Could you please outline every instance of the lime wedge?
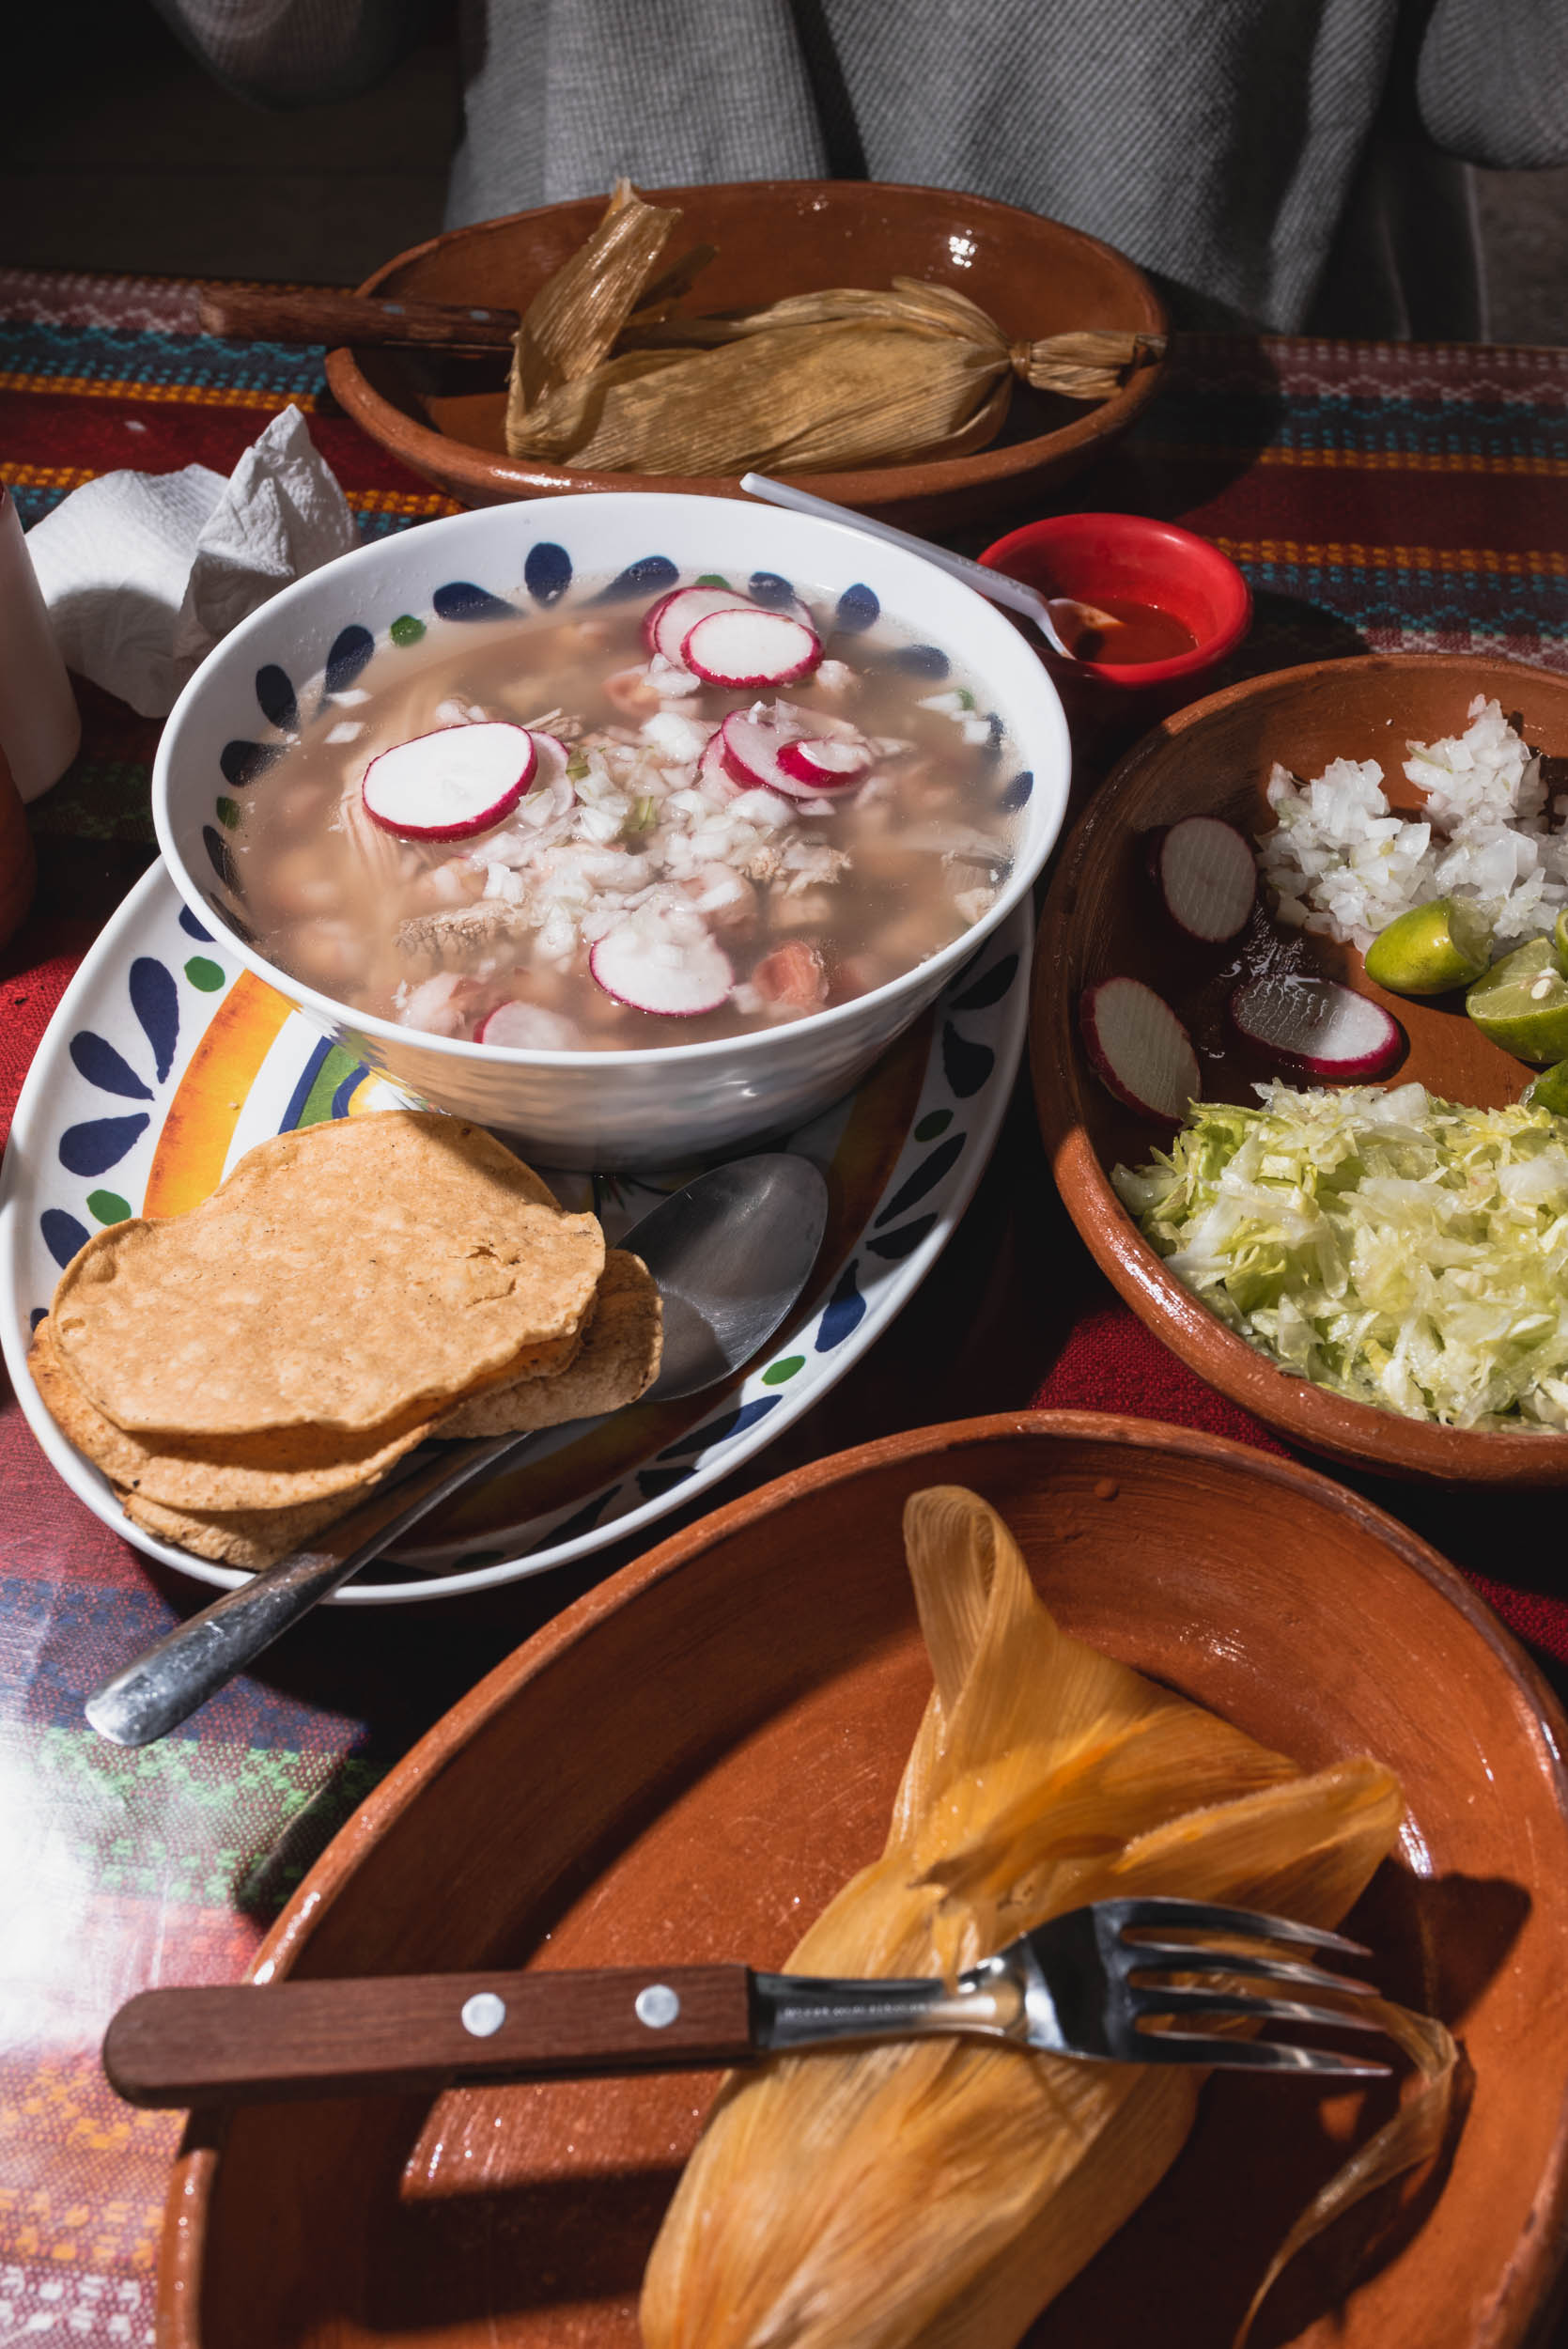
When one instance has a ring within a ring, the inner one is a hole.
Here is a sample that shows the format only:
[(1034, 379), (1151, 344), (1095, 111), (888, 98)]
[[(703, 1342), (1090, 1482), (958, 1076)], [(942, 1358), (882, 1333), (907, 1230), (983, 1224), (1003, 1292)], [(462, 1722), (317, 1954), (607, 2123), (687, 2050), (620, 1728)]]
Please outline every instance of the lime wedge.
[(1526, 1089), (1522, 1097), (1523, 1103), (1528, 1107), (1543, 1109), (1556, 1115), (1568, 1117), (1568, 1059), (1545, 1069)]
[(1560, 968), (1553, 940), (1543, 937), (1531, 940), (1504, 957), (1468, 988), (1465, 1004), (1470, 1018), (1489, 1039), (1521, 1059), (1542, 1066), (1568, 1058), (1568, 981)]
[(1568, 910), (1559, 913), (1554, 933), (1555, 947), (1560, 965), (1568, 972)]
[(1363, 958), (1367, 974), (1377, 985), (1402, 995), (1421, 997), (1439, 994), (1473, 982), (1487, 970), (1493, 924), (1470, 902), (1445, 897), (1406, 910), (1377, 935)]

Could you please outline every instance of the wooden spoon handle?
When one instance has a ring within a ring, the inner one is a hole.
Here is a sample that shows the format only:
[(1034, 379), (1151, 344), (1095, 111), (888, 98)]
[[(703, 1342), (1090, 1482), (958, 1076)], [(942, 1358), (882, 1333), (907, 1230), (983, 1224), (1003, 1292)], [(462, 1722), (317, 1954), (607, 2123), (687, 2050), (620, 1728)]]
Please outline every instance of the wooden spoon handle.
[(132, 1998), (112, 2019), (101, 2051), (105, 2072), (117, 2095), (134, 2106), (160, 2108), (436, 2090), (463, 2081), (712, 2067), (753, 2057), (751, 1974), (740, 1965), (668, 1968), (416, 1976), (150, 1990)]
[(475, 349), (509, 349), (518, 328), (518, 313), (502, 309), (381, 300), (323, 288), (294, 291), (268, 288), (239, 288), (219, 285), (202, 288), (197, 307), (204, 331), (233, 339), (347, 345), (411, 344)]

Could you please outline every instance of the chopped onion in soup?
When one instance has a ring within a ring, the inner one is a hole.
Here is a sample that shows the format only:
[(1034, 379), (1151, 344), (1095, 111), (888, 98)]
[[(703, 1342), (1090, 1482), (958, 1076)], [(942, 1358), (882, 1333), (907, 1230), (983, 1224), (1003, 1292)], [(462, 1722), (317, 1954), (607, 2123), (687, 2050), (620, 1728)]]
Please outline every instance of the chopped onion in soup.
[[(831, 599), (799, 600), (782, 623), (738, 590), (728, 603), (712, 583), (636, 604), (582, 604), (553, 614), (452, 623), (431, 618), (416, 646), (381, 641), (349, 697), (318, 692), (314, 713), (249, 789), (232, 848), (241, 888), (263, 949), (291, 975), (358, 1010), (442, 1035), (536, 1050), (635, 1050), (730, 1035), (808, 1016), (893, 981), (952, 941), (990, 909), (1011, 868), (1016, 821), (1003, 805), (1015, 772), (1001, 724), (956, 677), (931, 690), (943, 657), (881, 620), (867, 632), (833, 631)], [(749, 679), (743, 689), (714, 682), (724, 662)]]

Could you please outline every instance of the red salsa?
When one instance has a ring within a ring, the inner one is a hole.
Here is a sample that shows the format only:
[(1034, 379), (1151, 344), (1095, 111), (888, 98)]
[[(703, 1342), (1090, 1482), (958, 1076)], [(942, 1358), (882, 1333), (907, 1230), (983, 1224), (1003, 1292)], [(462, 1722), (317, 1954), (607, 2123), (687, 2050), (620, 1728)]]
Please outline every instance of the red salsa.
[[(1157, 607), (1104, 596), (1082, 605), (1076, 624), (1070, 614), (1058, 614), (1066, 621), (1062, 633), (1077, 660), (1120, 665), (1142, 664), (1174, 658), (1196, 649), (1196, 638), (1183, 623)], [(1104, 614), (1115, 625), (1098, 626), (1098, 615)]]

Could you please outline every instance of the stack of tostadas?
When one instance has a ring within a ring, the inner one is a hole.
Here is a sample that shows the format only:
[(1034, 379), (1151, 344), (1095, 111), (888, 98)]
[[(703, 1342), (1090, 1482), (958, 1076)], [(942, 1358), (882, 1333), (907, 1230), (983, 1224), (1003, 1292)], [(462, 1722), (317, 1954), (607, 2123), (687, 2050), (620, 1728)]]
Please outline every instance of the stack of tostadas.
[(543, 1182), (482, 1128), (441, 1113), (401, 1111), (316, 1126), (257, 1145), (202, 1206), (166, 1221), (131, 1220), (96, 1234), (64, 1270), (29, 1359), (41, 1397), (62, 1431), (113, 1483), (129, 1517), (150, 1532), (209, 1559), (255, 1569), (284, 1556), (358, 1504), (419, 1441), (544, 1428), (628, 1405), (653, 1381), (660, 1357), (660, 1296), (638, 1257), (607, 1249), (596, 1217), (564, 1212)]

